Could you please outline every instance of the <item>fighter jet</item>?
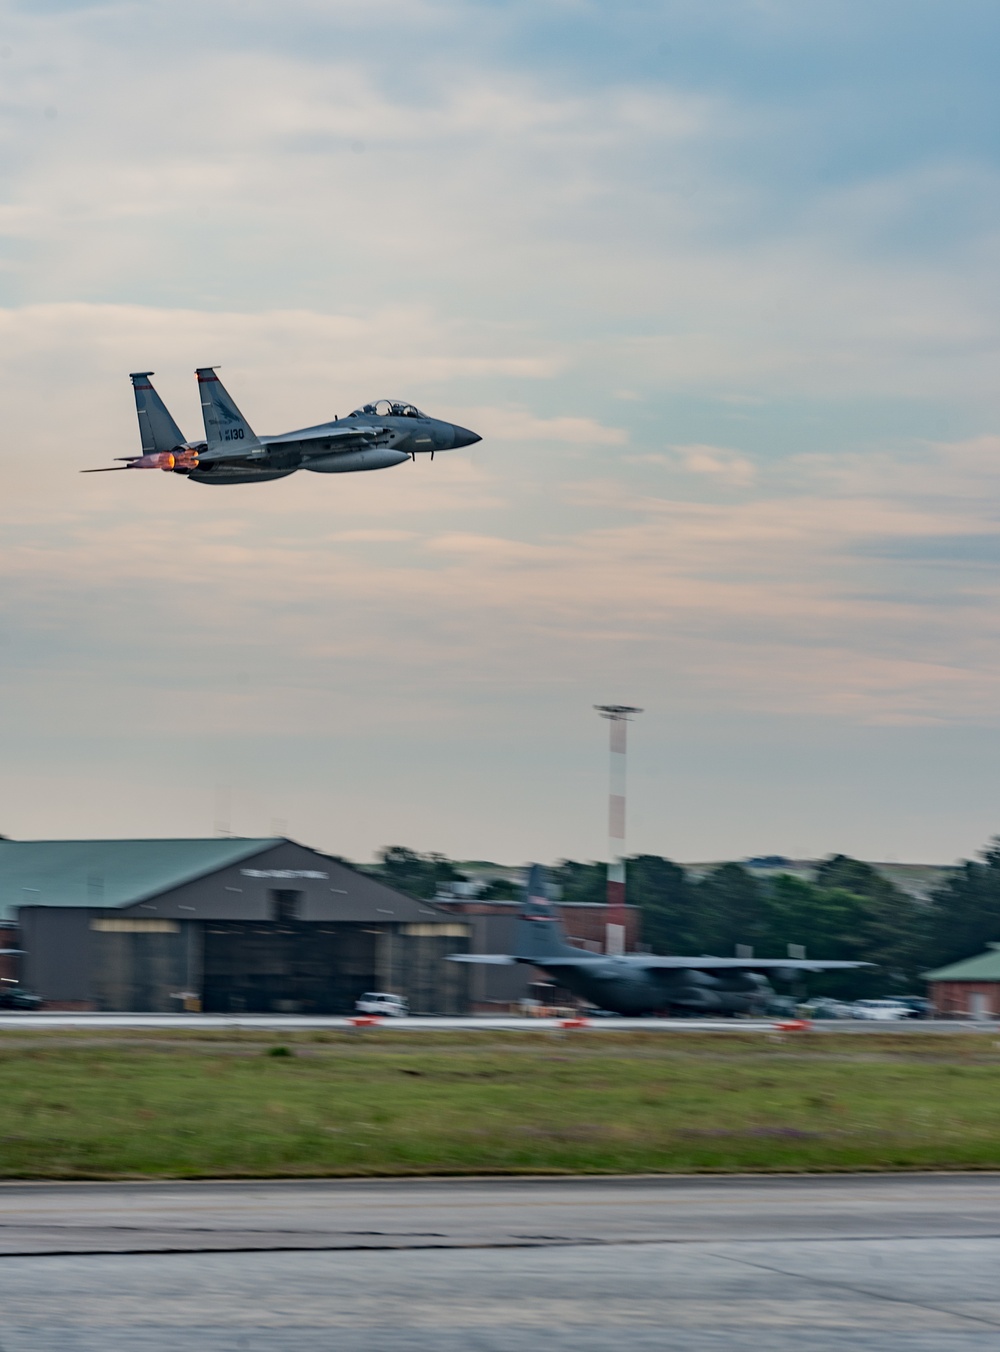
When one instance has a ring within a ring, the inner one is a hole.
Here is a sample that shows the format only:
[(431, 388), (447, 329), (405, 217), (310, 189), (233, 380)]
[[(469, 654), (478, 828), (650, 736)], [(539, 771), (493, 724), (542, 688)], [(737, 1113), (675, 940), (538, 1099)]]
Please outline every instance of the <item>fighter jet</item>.
[(517, 924), (514, 954), (450, 954), (455, 962), (506, 965), (520, 963), (542, 969), (556, 982), (595, 1006), (623, 1015), (634, 1016), (674, 1010), (718, 1015), (761, 1011), (773, 992), (765, 972), (781, 980), (792, 980), (797, 973), (871, 966), (864, 962), (781, 958), (767, 959), (750, 958), (665, 956), (649, 954), (600, 955), (576, 948), (567, 942), (559, 917), (548, 899), (544, 868), (532, 864)]
[(474, 445), (482, 438), (464, 427), (430, 417), (408, 402), (384, 399), (365, 404), (344, 418), (275, 436), (259, 436), (254, 433), (212, 368), (197, 369), (205, 432), (204, 441), (187, 441), (151, 383), (152, 372), (131, 373), (143, 452), (135, 456), (116, 457), (123, 463), (83, 472), (108, 472), (121, 469), (156, 469), (182, 475), (195, 482), (226, 485), (272, 481), (304, 469), (320, 473), (338, 473), (388, 468), (426, 454)]

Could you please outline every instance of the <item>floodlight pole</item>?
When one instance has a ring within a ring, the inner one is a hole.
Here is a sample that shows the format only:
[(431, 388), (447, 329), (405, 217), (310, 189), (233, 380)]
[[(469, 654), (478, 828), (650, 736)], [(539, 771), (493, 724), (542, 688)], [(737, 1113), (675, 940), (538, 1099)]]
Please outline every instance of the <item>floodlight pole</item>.
[(601, 716), (609, 721), (609, 788), (607, 902), (607, 917), (605, 929), (605, 951), (609, 954), (619, 954), (625, 952), (626, 924), (625, 902), (626, 880), (625, 850), (627, 723), (633, 715), (641, 714), (643, 710), (632, 706), (607, 705), (593, 707)]

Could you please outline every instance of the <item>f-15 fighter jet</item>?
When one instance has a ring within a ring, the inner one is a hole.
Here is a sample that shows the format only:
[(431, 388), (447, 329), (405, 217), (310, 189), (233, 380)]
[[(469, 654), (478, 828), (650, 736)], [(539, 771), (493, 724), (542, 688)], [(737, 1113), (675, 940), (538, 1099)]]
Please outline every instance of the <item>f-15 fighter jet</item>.
[(384, 399), (363, 405), (345, 418), (275, 436), (256, 436), (217, 376), (214, 368), (199, 368), (197, 374), (205, 431), (205, 441), (187, 441), (149, 380), (152, 372), (131, 374), (140, 429), (142, 455), (117, 458), (125, 463), (85, 472), (106, 472), (119, 469), (157, 469), (183, 475), (195, 482), (226, 485), (276, 480), (303, 469), (321, 473), (337, 473), (388, 468), (428, 454), (476, 444), (482, 437), (464, 427), (430, 417), (409, 403)]
[(871, 966), (866, 962), (814, 959), (665, 956), (652, 954), (601, 955), (575, 948), (567, 942), (558, 914), (548, 899), (544, 868), (532, 864), (515, 931), (514, 954), (451, 954), (451, 960), (460, 963), (525, 964), (543, 970), (559, 985), (599, 1007), (628, 1017), (671, 1010), (725, 1015), (761, 1011), (773, 992), (766, 974), (789, 981), (798, 973)]

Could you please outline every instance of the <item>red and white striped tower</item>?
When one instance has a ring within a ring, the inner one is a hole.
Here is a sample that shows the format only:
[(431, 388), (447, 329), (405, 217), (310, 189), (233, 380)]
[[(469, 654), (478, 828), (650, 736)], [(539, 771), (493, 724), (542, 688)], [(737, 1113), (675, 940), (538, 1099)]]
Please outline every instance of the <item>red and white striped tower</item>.
[(640, 714), (643, 710), (632, 706), (607, 705), (594, 707), (601, 716), (609, 721), (610, 745), (609, 803), (609, 839), (607, 889), (607, 911), (605, 951), (610, 954), (619, 954), (625, 951), (626, 924), (625, 907), (626, 880), (625, 849), (627, 734), (627, 723), (633, 715)]

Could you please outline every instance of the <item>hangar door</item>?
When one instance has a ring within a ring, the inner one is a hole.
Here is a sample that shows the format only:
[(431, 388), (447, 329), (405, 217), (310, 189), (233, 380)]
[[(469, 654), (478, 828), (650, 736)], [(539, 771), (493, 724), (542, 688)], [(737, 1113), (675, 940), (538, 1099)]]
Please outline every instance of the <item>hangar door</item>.
[(357, 925), (337, 925), (287, 921), (206, 922), (204, 933), (202, 1000), (206, 1012), (295, 1013), (353, 1013), (355, 999), (376, 985), (376, 934)]

